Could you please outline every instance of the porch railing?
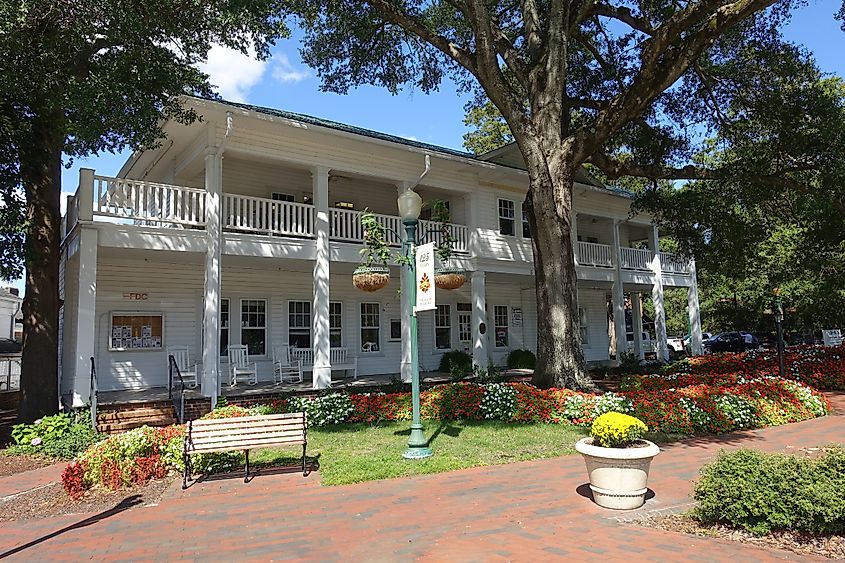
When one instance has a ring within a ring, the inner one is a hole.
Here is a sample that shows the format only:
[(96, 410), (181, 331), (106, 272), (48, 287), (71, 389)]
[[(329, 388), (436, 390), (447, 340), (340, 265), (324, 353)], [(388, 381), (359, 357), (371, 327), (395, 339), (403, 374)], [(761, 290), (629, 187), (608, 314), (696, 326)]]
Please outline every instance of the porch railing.
[[(453, 250), (456, 252), (467, 252), (469, 243), (469, 230), (467, 226), (454, 224), (449, 223), (448, 226), (453, 242)], [(419, 228), (423, 234), (422, 241), (424, 243), (433, 242), (442, 243), (445, 237), (441, 229), (440, 223), (434, 221), (422, 220)]]
[(666, 273), (683, 274), (690, 274), (689, 259), (671, 253), (661, 252), (660, 255), (661, 265), (662, 271)]
[(202, 189), (101, 176), (94, 176), (94, 211), (96, 215), (131, 220), (137, 224), (152, 224), (160, 226), (182, 227), (187, 226), (204, 226), (206, 219), (206, 191)]
[(223, 193), (223, 227), (235, 230), (287, 236), (314, 237), (314, 207), (310, 205), (228, 193)]
[[(364, 242), (364, 230), (361, 223), (361, 211), (357, 211), (342, 209), (331, 209), (330, 218), (330, 239), (348, 242)], [(395, 235), (403, 231), (401, 217), (379, 214), (374, 214), (376, 220), (385, 227), (385, 241), (392, 246), (401, 246), (401, 240)]]
[[(172, 401), (177, 414), (177, 419), (180, 424), (184, 423), (184, 410), (185, 401), (184, 397), (185, 387), (185, 383), (176, 361), (173, 355), (168, 355), (168, 389), (169, 397)], [(174, 396), (174, 386), (175, 382), (174, 375), (178, 378), (179, 383), (178, 390), (178, 396)]]
[(97, 430), (97, 419), (98, 397), (98, 385), (94, 358), (93, 355), (90, 359), (90, 386), (89, 391), (90, 395), (91, 415), (91, 420), (92, 426), (95, 431)]
[(643, 270), (645, 271), (650, 270), (653, 255), (651, 251), (646, 250), (623, 247), (620, 248), (621, 254), (621, 265), (623, 269)]
[(579, 264), (602, 267), (613, 267), (612, 250), (611, 246), (602, 244), (586, 242), (578, 242), (578, 248)]

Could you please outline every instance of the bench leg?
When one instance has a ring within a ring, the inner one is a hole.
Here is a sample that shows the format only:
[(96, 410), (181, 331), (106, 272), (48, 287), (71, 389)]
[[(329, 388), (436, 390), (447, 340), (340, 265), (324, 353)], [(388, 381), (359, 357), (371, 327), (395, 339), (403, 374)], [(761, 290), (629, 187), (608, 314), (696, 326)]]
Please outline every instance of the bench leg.
[(185, 490), (187, 487), (187, 483), (190, 473), (190, 456), (184, 454), (184, 466), (183, 477), (182, 490)]
[(245, 466), (244, 483), (248, 483), (249, 473), (249, 450), (244, 450), (245, 454)]
[(306, 444), (303, 444), (302, 451), (302, 465), (303, 477), (307, 476), (306, 461)]

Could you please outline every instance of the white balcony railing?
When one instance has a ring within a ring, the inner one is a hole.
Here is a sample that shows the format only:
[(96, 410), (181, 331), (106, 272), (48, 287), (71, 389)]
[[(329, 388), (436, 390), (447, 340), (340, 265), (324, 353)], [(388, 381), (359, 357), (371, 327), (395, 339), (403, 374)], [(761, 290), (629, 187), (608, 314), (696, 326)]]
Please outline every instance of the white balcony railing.
[(100, 176), (94, 176), (94, 213), (97, 215), (129, 220), (136, 224), (150, 224), (160, 226), (201, 226), (205, 224), (205, 203), (206, 191), (201, 189)]
[(685, 258), (670, 253), (662, 252), (660, 254), (661, 266), (663, 273), (684, 274), (690, 274), (689, 260)]
[(621, 265), (623, 269), (640, 270), (647, 271), (651, 269), (651, 263), (653, 255), (651, 251), (646, 250), (623, 247), (620, 248), (621, 256)]
[[(348, 242), (364, 242), (364, 230), (361, 224), (361, 216), (363, 212), (343, 209), (331, 209), (330, 218), (330, 239)], [(401, 217), (378, 214), (374, 214), (375, 219), (385, 227), (385, 241), (392, 246), (399, 246), (402, 242), (396, 235), (403, 231)]]
[[(456, 252), (467, 252), (469, 244), (469, 229), (465, 225), (449, 224), (447, 225), (453, 241), (452, 249)], [(421, 220), (419, 227), (421, 233), (422, 243), (434, 242), (438, 243), (442, 243), (445, 237), (441, 229), (441, 224), (435, 221)]]
[(586, 242), (578, 242), (578, 248), (579, 264), (600, 267), (613, 267), (612, 252), (612, 247), (608, 245)]
[(310, 205), (228, 193), (223, 193), (223, 199), (222, 220), (223, 228), (230, 230), (299, 237), (314, 237), (314, 207)]

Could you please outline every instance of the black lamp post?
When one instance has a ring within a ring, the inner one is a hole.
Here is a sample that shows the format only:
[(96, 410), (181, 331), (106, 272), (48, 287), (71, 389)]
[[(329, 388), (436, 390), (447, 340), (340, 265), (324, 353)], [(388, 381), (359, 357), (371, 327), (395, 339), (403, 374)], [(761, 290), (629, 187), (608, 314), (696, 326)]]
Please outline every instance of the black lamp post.
[(780, 295), (780, 289), (776, 288), (774, 291), (775, 298), (774, 307), (774, 318), (777, 335), (777, 349), (779, 373), (780, 377), (785, 377), (784, 342), (782, 326), (783, 316), (783, 312), (782, 303)]

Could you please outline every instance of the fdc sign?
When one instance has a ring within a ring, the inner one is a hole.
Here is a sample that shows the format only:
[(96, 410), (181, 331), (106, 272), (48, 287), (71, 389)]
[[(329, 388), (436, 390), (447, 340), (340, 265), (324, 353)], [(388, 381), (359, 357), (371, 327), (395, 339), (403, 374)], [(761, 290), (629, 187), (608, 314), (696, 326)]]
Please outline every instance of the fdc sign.
[(419, 311), (432, 310), (436, 309), (435, 298), (434, 273), (434, 243), (429, 243), (417, 247), (415, 259), (416, 285), (416, 302), (415, 311)]

